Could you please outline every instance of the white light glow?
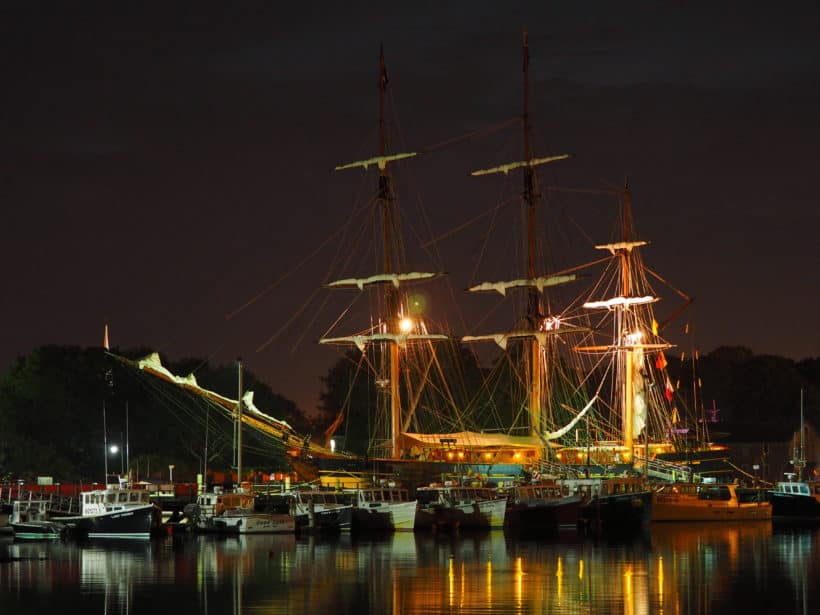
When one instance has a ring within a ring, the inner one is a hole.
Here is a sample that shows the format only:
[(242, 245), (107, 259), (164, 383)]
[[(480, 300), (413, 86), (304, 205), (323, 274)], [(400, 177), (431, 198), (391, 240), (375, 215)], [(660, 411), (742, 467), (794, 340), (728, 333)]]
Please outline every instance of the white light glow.
[(411, 318), (405, 317), (400, 320), (399, 325), (400, 331), (403, 333), (407, 333), (411, 332), (414, 326), (414, 322)]

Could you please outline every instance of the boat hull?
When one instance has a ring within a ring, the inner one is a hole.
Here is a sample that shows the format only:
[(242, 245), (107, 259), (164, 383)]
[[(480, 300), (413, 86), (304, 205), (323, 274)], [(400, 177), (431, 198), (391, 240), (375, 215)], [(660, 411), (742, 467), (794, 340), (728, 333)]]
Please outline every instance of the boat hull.
[(663, 497), (656, 497), (652, 507), (652, 521), (658, 522), (715, 521), (751, 521), (770, 520), (772, 516), (772, 506), (767, 502), (763, 502), (740, 504), (736, 502), (717, 502), (701, 501), (689, 502), (668, 496)]
[(242, 515), (224, 515), (213, 519), (213, 524), (216, 531), (221, 533), (236, 534), (262, 534), (285, 533), (294, 533), (296, 528), (295, 518), (290, 515), (280, 514), (251, 513)]
[(365, 505), (359, 505), (353, 508), (352, 531), (413, 531), (415, 524), (417, 505), (416, 501), (408, 501), (406, 502), (376, 502)]
[(147, 505), (93, 515), (61, 518), (61, 522), (65, 523), (75, 535), (90, 538), (126, 538), (145, 539), (150, 538), (151, 534), (159, 532), (161, 525), (161, 513), (159, 508), (154, 505)]
[(436, 504), (420, 509), (417, 514), (416, 521), (416, 528), (421, 529), (446, 530), (475, 529), (500, 529), (504, 527), (507, 503), (505, 498), (499, 498), (490, 500), (480, 500), (473, 502), (460, 503), (447, 506)]
[(12, 522), (8, 524), (12, 527), (13, 534), (15, 539), (38, 540), (49, 540), (58, 539), (62, 537), (65, 530), (65, 525), (56, 522), (48, 521), (34, 521), (30, 522)]
[(622, 533), (635, 532), (647, 527), (651, 520), (652, 511), (653, 495), (651, 491), (598, 496), (581, 506), (580, 511), (581, 527), (596, 533)]
[(510, 508), (507, 515), (509, 528), (520, 533), (533, 534), (547, 534), (569, 530), (577, 530), (581, 514), (582, 499), (578, 496), (569, 496), (558, 500), (533, 500), (523, 501), (513, 504)]
[(332, 508), (315, 510), (312, 512), (304, 512), (295, 516), (296, 532), (311, 532), (330, 533), (349, 532), (352, 526), (353, 510), (353, 506), (341, 506)]
[(811, 495), (807, 496), (803, 495), (772, 492), (770, 495), (770, 499), (772, 510), (772, 518), (777, 521), (785, 521), (815, 523), (820, 523), (820, 502)]

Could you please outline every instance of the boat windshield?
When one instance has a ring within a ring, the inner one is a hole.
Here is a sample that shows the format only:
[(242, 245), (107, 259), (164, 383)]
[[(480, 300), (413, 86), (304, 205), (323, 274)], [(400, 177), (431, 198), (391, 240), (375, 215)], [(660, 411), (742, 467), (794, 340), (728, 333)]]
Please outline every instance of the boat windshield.
[(716, 500), (727, 501), (731, 499), (731, 494), (728, 487), (724, 485), (718, 486), (703, 487), (699, 490), (698, 497), (702, 500)]

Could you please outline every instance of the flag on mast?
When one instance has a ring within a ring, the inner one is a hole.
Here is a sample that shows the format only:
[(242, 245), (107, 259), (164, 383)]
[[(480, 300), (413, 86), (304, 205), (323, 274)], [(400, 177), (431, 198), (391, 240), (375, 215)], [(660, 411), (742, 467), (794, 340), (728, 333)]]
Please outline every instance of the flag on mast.
[(673, 398), (674, 389), (670, 380), (668, 376), (666, 378), (666, 386), (664, 394), (667, 400), (671, 402)]
[(109, 325), (105, 324), (104, 329), (104, 333), (103, 346), (106, 351), (110, 350), (109, 341), (108, 326)]

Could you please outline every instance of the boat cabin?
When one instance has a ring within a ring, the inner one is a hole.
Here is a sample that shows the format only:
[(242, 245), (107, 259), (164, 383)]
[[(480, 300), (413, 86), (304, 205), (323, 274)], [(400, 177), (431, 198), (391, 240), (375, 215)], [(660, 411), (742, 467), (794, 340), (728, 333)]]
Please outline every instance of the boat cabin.
[(140, 489), (107, 489), (86, 492), (82, 493), (81, 502), (81, 515), (88, 515), (101, 514), (134, 507), (150, 505), (150, 495), (147, 491)]
[(12, 513), (9, 519), (10, 523), (24, 523), (46, 521), (48, 520), (48, 502), (44, 500), (15, 500), (13, 503)]

